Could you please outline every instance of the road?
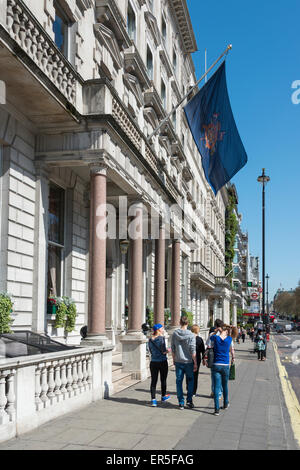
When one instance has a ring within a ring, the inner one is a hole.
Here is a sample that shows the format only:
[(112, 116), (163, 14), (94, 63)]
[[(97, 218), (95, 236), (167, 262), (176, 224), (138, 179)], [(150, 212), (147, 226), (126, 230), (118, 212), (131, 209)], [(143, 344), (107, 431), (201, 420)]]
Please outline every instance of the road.
[[(300, 332), (284, 332), (286, 333), (278, 334), (274, 333), (273, 338), (277, 345), (280, 358), (282, 364), (285, 368), (287, 372), (292, 385), (294, 391), (300, 404)], [(298, 342), (298, 350), (296, 347), (296, 342)]]

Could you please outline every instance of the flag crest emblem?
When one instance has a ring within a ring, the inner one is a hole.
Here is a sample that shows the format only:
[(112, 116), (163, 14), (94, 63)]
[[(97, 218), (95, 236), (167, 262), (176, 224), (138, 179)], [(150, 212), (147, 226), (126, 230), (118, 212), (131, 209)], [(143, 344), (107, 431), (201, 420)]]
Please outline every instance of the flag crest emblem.
[(187, 120), (192, 134), (201, 156), (203, 169), (207, 180), (215, 194), (246, 164), (248, 160), (247, 155), (239, 134), (233, 115), (228, 94), (224, 61), (223, 63), (211, 78), (189, 102), (184, 109)]

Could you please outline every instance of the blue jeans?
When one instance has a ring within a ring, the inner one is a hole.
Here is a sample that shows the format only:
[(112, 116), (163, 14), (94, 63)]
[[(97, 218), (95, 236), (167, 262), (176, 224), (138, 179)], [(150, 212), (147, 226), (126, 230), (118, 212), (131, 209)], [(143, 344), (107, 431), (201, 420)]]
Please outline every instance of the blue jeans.
[(228, 397), (228, 384), (229, 378), (230, 366), (221, 366), (213, 365), (212, 370), (212, 377), (214, 390), (214, 394), (215, 410), (218, 411), (220, 407), (219, 402), (219, 395), (222, 387), (223, 388), (224, 406), (227, 406), (229, 402)]
[(183, 385), (184, 375), (186, 375), (187, 383), (187, 402), (192, 402), (193, 395), (194, 381), (194, 375), (193, 371), (194, 365), (193, 363), (175, 363), (176, 371), (176, 380), (177, 396), (179, 404), (184, 404)]
[[(214, 393), (214, 388), (213, 373), (212, 368), (210, 369), (211, 371), (211, 391), (214, 396), (215, 391)], [(219, 396), (220, 397), (221, 397), (223, 393), (222, 382), (221, 384)]]

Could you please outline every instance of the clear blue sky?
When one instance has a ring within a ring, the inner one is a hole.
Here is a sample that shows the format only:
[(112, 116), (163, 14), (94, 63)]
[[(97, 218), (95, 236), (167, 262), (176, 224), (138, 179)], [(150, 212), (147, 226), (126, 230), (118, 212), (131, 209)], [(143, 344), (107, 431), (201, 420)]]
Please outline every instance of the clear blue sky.
[(251, 254), (261, 257), (262, 252), (261, 243), (261, 185), (256, 181), (264, 166), (271, 180), (266, 189), (266, 271), (270, 276), (269, 285), (270, 299), (281, 284), (284, 289), (295, 288), (300, 278), (300, 128), (300, 105), (292, 104), (292, 83), (300, 78), (300, 0), (253, 0), (249, 3), (238, 0), (217, 0), (213, 2), (200, 0), (187, 0), (199, 50), (193, 55), (198, 79), (203, 73), (205, 47), (208, 52), (208, 67), (221, 54), (228, 44), (232, 43), (233, 47), (227, 58), (227, 79), (231, 103), (239, 131), (248, 155), (248, 163), (233, 179), (239, 195), (239, 210), (243, 215), (242, 229), (249, 232), (249, 242)]

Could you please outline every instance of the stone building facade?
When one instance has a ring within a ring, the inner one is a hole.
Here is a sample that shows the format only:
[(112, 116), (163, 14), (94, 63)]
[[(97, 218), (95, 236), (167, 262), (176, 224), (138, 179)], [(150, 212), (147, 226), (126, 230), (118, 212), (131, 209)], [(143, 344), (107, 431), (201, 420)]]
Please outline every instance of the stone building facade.
[[(49, 335), (68, 344), (80, 344), (80, 328), (88, 324), (87, 344), (112, 342), (117, 349), (123, 347), (126, 366), (133, 368), (128, 350), (144, 351), (144, 338), (141, 332), (147, 306), (153, 308), (156, 321), (164, 322), (165, 309), (171, 309), (170, 327), (177, 327), (182, 307), (193, 312), (195, 322), (201, 325), (203, 336), (207, 334), (209, 322), (221, 314), (228, 323), (231, 293), (225, 278), (225, 211), (227, 196), (225, 188), (215, 197), (204, 177), (200, 157), (181, 107), (150, 140), (152, 132), (183, 95), (189, 91), (196, 81), (192, 55), (197, 49), (186, 0), (0, 0), (0, 79), (6, 84), (6, 104), (0, 105), (0, 204), (1, 230), (0, 291), (11, 292), (14, 302), (14, 329), (29, 329)], [(47, 298), (62, 295), (74, 298), (77, 308), (76, 330), (68, 335), (63, 329), (54, 329), (54, 317), (47, 313)], [(116, 223), (115, 236), (106, 239), (97, 236), (97, 226), (103, 224), (105, 214), (97, 209), (108, 204)], [(141, 224), (143, 235), (132, 241), (124, 229), (131, 223)], [(152, 234), (148, 214), (158, 222), (158, 230)]]

